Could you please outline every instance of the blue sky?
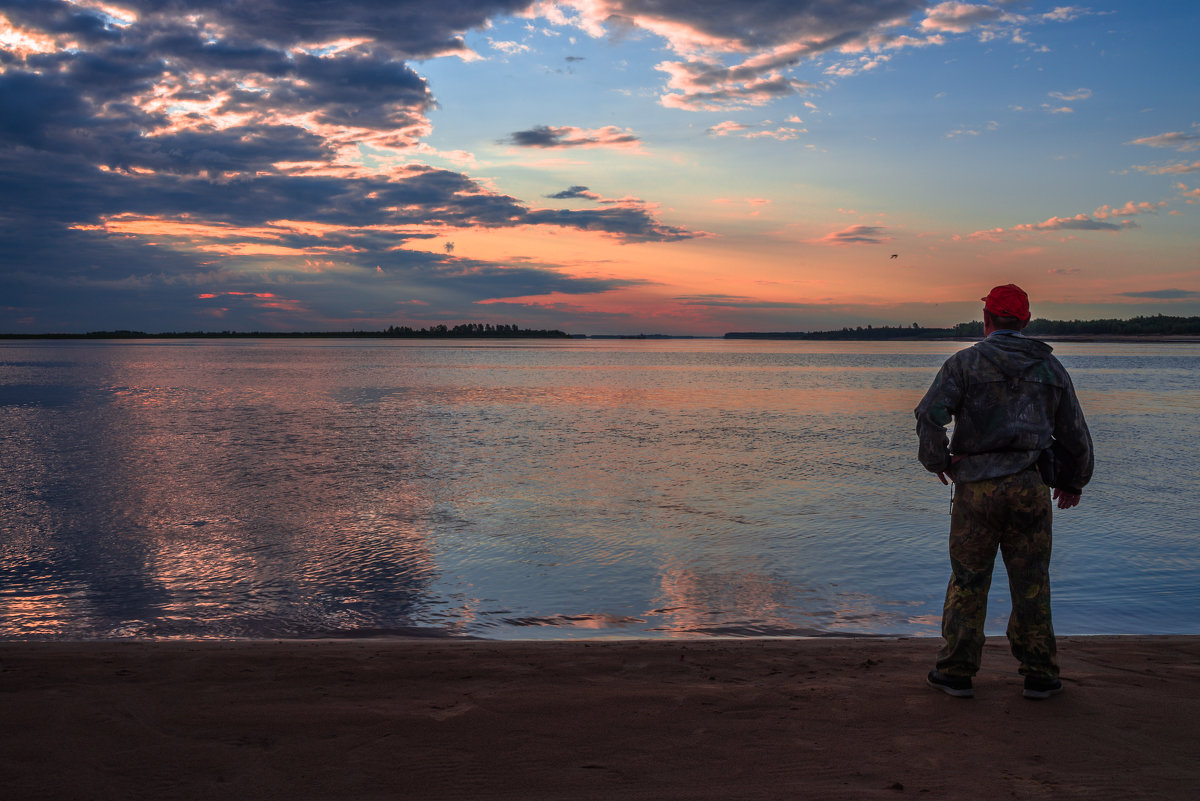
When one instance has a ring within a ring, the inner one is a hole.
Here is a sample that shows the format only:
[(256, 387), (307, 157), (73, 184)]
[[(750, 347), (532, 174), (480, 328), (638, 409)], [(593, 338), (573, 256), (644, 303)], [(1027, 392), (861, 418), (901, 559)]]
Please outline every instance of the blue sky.
[(864, 324), (944, 325), (978, 317), (978, 298), (994, 284), (1017, 281), (1029, 291), (1037, 317), (1078, 318), (1200, 313), (1196, 215), (1200, 201), (1200, 95), (1194, 34), (1200, 15), (1195, 3), (980, 3), (658, 0), (599, 0), (430, 3), (115, 3), (0, 0), (0, 331), (169, 330), (326, 330), (483, 321), (588, 333), (720, 334), (732, 330), (808, 330)]

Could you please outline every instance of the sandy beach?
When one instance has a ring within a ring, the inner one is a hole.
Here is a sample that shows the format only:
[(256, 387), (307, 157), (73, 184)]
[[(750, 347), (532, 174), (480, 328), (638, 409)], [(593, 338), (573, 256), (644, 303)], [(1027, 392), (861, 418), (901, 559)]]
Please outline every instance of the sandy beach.
[(421, 640), (213, 642), (0, 643), (0, 786), (6, 799), (860, 799), (910, 797), (1000, 799), (1192, 799), (1200, 776), (1200, 637), (1085, 637), (1059, 641), (1066, 693), (1043, 702), (1022, 699), (1020, 678), (1001, 638), (989, 641), (974, 700), (955, 699), (927, 688), (923, 679), (939, 641), (923, 639), (855, 639), (560, 642), (551, 643)]

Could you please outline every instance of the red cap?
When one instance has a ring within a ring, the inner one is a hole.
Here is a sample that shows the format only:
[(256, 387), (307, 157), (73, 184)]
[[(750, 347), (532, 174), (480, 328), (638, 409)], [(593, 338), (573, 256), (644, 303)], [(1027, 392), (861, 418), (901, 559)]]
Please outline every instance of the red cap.
[(1030, 321), (1030, 312), (1027, 294), (1015, 284), (1009, 284), (1001, 286), (994, 287), (986, 297), (980, 299), (985, 302), (985, 310), (997, 316), (1015, 318), (1025, 322)]

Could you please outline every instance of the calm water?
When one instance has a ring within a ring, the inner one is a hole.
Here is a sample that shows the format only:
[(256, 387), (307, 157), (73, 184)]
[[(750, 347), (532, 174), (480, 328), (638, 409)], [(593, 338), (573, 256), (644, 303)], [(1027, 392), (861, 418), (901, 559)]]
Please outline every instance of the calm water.
[[(954, 343), (798, 343), (693, 341), (399, 342), (245, 340), (241, 341), (0, 343), (0, 638), (297, 637), (428, 633), (504, 638), (668, 637), (845, 634), (936, 635), (946, 579), (949, 491), (916, 463), (912, 410)], [(1056, 624), (1060, 633), (1200, 633), (1200, 345), (1062, 344), (1055, 349), (1072, 373), (1097, 443), (1097, 472), (1080, 508), (1057, 514), (1053, 570)], [(1009, 605), (1002, 578), (993, 589), (989, 630), (1002, 633)]]

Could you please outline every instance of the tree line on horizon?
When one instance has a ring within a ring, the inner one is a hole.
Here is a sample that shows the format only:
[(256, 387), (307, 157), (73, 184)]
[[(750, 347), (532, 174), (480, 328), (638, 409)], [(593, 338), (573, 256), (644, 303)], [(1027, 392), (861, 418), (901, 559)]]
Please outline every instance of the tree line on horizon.
[(524, 338), (528, 337), (547, 338), (567, 338), (571, 335), (559, 330), (535, 329), (522, 329), (515, 325), (470, 323), (448, 327), (443, 324), (417, 330), (407, 326), (390, 326), (381, 333), (384, 337), (452, 337), (481, 338), (496, 337), (505, 338)]
[[(1034, 319), (1024, 328), (1024, 333), (1033, 336), (1179, 336), (1200, 335), (1200, 317), (1188, 317), (1156, 315), (1132, 317), (1128, 319), (1066, 320)], [(971, 321), (944, 328), (926, 328), (914, 322), (911, 326), (868, 326), (845, 327), (839, 330), (804, 332), (732, 332), (724, 335), (729, 339), (869, 340), (906, 339), (981, 338), (984, 332), (983, 321)]]
[(419, 329), (406, 326), (391, 326), (381, 331), (357, 330), (337, 332), (295, 332), (263, 331), (241, 332), (228, 330), (216, 332), (208, 331), (195, 331), (152, 333), (126, 329), (88, 332), (84, 334), (56, 333), (30, 334), (0, 334), (0, 338), (17, 339), (159, 339), (182, 338), (320, 338), (325, 337), (348, 338), (570, 338), (569, 334), (559, 330), (523, 329), (515, 325), (474, 323), (467, 323), (453, 326), (441, 324)]

